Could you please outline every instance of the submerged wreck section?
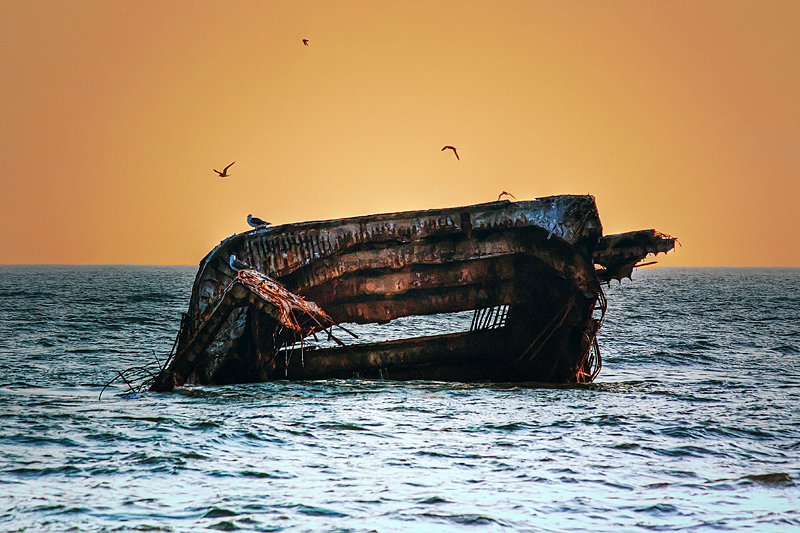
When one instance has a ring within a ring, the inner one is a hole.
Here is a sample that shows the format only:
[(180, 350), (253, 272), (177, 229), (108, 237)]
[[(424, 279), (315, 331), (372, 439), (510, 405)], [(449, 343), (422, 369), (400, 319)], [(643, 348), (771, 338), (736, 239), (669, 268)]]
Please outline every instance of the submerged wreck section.
[[(675, 240), (652, 230), (605, 237), (593, 197), (564, 195), (523, 202), (506, 201), (455, 208), (386, 214), (260, 228), (226, 239), (202, 260), (173, 357), (151, 387), (162, 392), (188, 382), (217, 384), (282, 379), (319, 379), (361, 377), (463, 381), (489, 380), (498, 381), (581, 382), (593, 380), (601, 364), (596, 338), (606, 307), (600, 282), (629, 276), (633, 267), (647, 255), (672, 250)], [(473, 311), (468, 331), (380, 342), (347, 344), (333, 335), (333, 325), (354, 324), (385, 324), (402, 317)], [(306, 337), (321, 333), (337, 343), (330, 347), (309, 346)], [(232, 254), (253, 268), (236, 272), (228, 265)]]
[(208, 318), (202, 321), (192, 334), (181, 339), (177, 355), (168, 368), (159, 373), (152, 388), (156, 390), (171, 390), (174, 386), (183, 384), (191, 374), (202, 370), (206, 375), (230, 382), (240, 381), (267, 380), (268, 376), (263, 367), (264, 359), (257, 354), (258, 344), (248, 346), (249, 350), (242, 352), (235, 350), (233, 344), (219, 339), (221, 329), (230, 337), (231, 325), (239, 323), (240, 318), (249, 318), (240, 334), (247, 333), (268, 342), (270, 346), (284, 345), (329, 327), (333, 324), (329, 316), (316, 305), (286, 290), (281, 284), (254, 270), (240, 271), (227, 287), (208, 314)]

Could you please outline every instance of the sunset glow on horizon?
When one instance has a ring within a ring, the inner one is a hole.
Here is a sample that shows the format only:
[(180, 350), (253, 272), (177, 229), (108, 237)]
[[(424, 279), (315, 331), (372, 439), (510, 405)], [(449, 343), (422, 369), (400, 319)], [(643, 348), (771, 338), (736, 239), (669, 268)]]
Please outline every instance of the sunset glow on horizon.
[[(789, 1), (432, 2), (88, 1), (5, 1), (0, 4), (0, 151), (3, 163), (0, 203), (0, 264), (195, 264), (224, 237), (247, 230), (248, 212), (275, 224), (490, 202), (505, 190), (522, 200), (558, 194), (594, 194), (606, 234), (650, 228), (678, 237), (683, 246), (658, 260), (660, 266), (800, 266), (797, 208), (800, 192), (800, 3)], [(227, 178), (215, 174), (233, 161)]]

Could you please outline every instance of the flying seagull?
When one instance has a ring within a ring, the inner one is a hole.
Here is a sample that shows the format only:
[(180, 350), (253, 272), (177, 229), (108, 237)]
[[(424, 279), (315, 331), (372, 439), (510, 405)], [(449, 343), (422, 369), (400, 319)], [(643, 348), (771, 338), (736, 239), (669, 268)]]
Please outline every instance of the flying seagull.
[(252, 267), (241, 261), (237, 259), (235, 255), (232, 254), (230, 257), (229, 264), (232, 269), (236, 271), (252, 269)]
[(302, 39), (302, 41), (305, 46), (309, 46), (309, 40), (307, 39)]
[(442, 148), (442, 151), (449, 149), (453, 150), (454, 153), (458, 161), (459, 160), (460, 162), (460, 158), (458, 155), (456, 148), (452, 146), (448, 145), (447, 145)]
[(215, 169), (213, 169), (219, 176), (220, 177), (227, 177), (231, 175), (227, 173), (228, 168), (233, 165), (235, 161), (230, 164), (227, 166), (223, 168), (225, 169), (221, 172)]
[(247, 219), (248, 224), (252, 227), (256, 228), (264, 226), (268, 226), (272, 224), (256, 217), (254, 217), (250, 214), (248, 214)]
[(500, 201), (501, 197), (505, 195), (509, 196), (517, 200), (515, 196), (512, 194), (505, 191), (502, 191), (498, 197), (498, 201)]

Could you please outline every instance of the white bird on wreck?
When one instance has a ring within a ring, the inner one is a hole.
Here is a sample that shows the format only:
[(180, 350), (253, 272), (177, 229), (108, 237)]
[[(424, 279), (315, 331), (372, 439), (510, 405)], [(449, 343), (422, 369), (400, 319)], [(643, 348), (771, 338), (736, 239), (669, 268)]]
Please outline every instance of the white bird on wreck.
[(254, 228), (271, 225), (272, 224), (254, 216), (253, 218), (252, 214), (248, 214), (247, 221), (250, 226)]
[(236, 258), (235, 254), (232, 254), (229, 260), (229, 264), (232, 269), (238, 272), (240, 270), (252, 270), (252, 267)]
[(227, 173), (228, 168), (233, 165), (235, 161), (223, 168), (223, 171), (221, 172), (215, 169), (211, 169), (219, 175), (219, 177), (228, 177), (231, 175)]

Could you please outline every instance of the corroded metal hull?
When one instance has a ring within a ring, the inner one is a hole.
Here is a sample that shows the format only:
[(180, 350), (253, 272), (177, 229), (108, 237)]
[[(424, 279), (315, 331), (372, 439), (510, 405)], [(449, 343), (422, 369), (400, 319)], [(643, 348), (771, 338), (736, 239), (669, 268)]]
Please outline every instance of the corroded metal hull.
[[(618, 236), (604, 237), (593, 197), (564, 195), (523, 202), (499, 202), (454, 208), (386, 214), (261, 228), (227, 238), (202, 260), (173, 359), (154, 385), (154, 390), (167, 390), (188, 380), (204, 383), (225, 383), (279, 379), (364, 378), (565, 382), (591, 380), (601, 366), (595, 338), (605, 309), (600, 282), (629, 275), (633, 266), (646, 255), (671, 250), (675, 240), (650, 230), (632, 233), (627, 240)], [(310, 349), (304, 339), (337, 324), (384, 324), (402, 317), (471, 311), (475, 313), (468, 332), (374, 343), (341, 342), (331, 331), (327, 332), (340, 346)], [(263, 296), (256, 289), (233, 300), (229, 287), (240, 282), (244, 273), (234, 271), (227, 260), (232, 254), (253, 267), (251, 274), (276, 281), (290, 294), (318, 306), (322, 316), (299, 306), (296, 314), (307, 327), (294, 329), (275, 319), (269, 299), (283, 296)]]

